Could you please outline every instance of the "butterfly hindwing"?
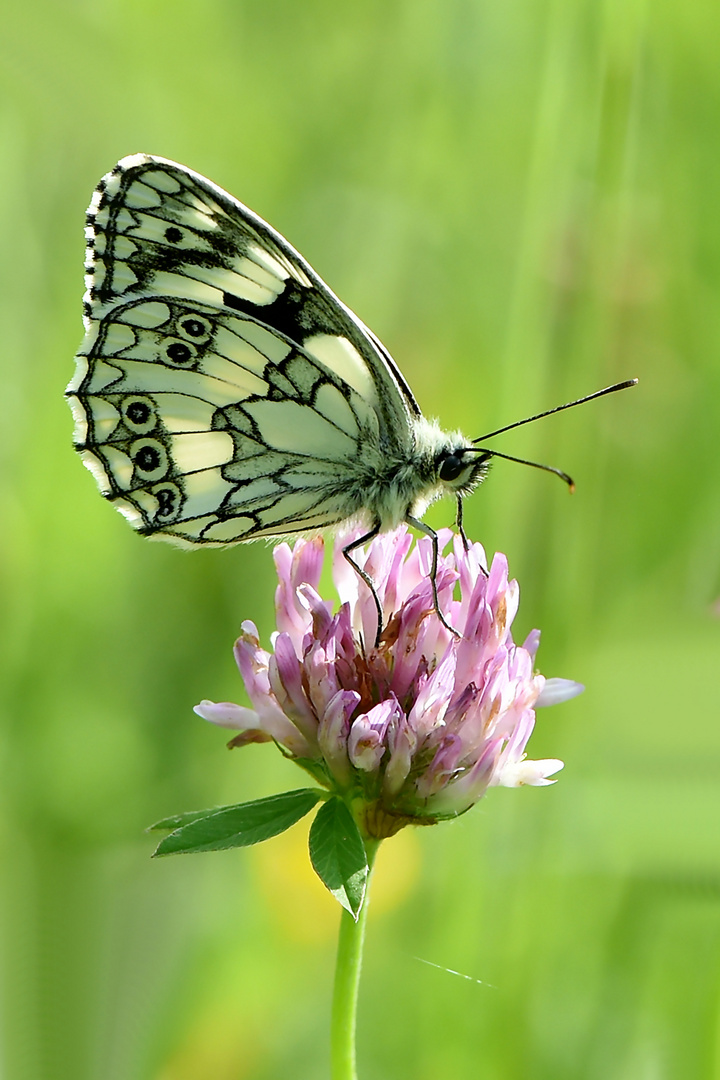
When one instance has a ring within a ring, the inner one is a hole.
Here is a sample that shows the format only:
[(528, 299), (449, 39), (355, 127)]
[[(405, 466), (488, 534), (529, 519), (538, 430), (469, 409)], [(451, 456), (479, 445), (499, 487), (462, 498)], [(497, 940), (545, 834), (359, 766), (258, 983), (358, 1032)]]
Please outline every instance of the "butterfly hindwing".
[(231, 311), (180, 302), (168, 296), (120, 304), (101, 320), (90, 351), (88, 369), (76, 391), (86, 427), (78, 440), (104, 489), (137, 529), (195, 543), (225, 543), (261, 535), (324, 526), (347, 516), (343, 492), (349, 492), (364, 443), (379, 438), (376, 414), (367, 408), (360, 394), (318, 361), (255, 322)]
[(217, 544), (320, 527), (339, 521), (363, 509), (364, 467), (369, 447), (404, 450), (418, 409), (409, 390), (380, 343), (338, 300), (297, 253), (262, 220), (204, 178), (170, 162), (140, 155), (123, 160), (99, 185), (89, 211), (85, 339), (68, 393), (76, 416), (76, 443), (103, 491), (140, 531), (191, 544)]

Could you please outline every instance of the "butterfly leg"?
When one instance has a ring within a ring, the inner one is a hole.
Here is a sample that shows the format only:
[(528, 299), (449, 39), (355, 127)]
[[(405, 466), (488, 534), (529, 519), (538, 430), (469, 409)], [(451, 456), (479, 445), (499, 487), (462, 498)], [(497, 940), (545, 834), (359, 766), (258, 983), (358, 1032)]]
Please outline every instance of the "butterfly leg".
[[(457, 507), (456, 526), (461, 537), (465, 553), (469, 550), (470, 545), (463, 526), (463, 506), (462, 497), (459, 493), (457, 496)], [(488, 572), (480, 562), (479, 567), (484, 576), (488, 579), (489, 575)]]
[(372, 529), (347, 545), (342, 550), (343, 556), (367, 586), (371, 593), (377, 611), (377, 630), (374, 645), (376, 649), (379, 645), (383, 628), (383, 612), (379, 597), (373, 581), (369, 574), (351, 557), (350, 552), (379, 535), (381, 523), (377, 520)]
[(432, 542), (432, 553), (431, 578), (434, 607), (440, 621), (447, 630), (457, 637), (463, 636), (449, 624), (440, 608), (437, 587), (437, 574), (439, 555), (439, 544), (437, 532), (425, 523), (408, 514), (406, 518), (406, 522), (419, 531), (430, 537)]
[(469, 542), (463, 527), (463, 507), (462, 494), (457, 494), (457, 503), (456, 526), (461, 538), (465, 552), (469, 551)]

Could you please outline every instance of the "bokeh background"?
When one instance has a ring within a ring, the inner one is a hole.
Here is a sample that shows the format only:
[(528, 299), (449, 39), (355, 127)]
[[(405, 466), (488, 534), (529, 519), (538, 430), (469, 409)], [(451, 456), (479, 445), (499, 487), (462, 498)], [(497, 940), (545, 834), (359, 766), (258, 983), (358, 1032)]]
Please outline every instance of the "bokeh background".
[[(327, 1029), (338, 911), (308, 870), (303, 825), (257, 849), (152, 862), (148, 823), (176, 811), (248, 799), (303, 785), (302, 776), (267, 745), (228, 754), (224, 736), (191, 713), (200, 698), (243, 700), (230, 649), (242, 619), (253, 616), (266, 636), (273, 626), (271, 553), (265, 545), (190, 554), (141, 540), (102, 499), (71, 448), (71, 418), (62, 397), (81, 335), (83, 214), (97, 180), (122, 156), (142, 150), (179, 160), (230, 190), (279, 228), (390, 347), (426, 412), (472, 436), (626, 377), (639, 376), (640, 387), (502, 437), (496, 448), (564, 467), (578, 482), (573, 498), (555, 478), (500, 461), (465, 509), (469, 534), (507, 553), (523, 594), (516, 629), (543, 628), (540, 670), (586, 682), (582, 698), (539, 715), (531, 756), (562, 756), (568, 765), (555, 788), (496, 792), (454, 825), (405, 833), (384, 845), (371, 908), (359, 1022), (360, 1076), (404, 1080), (654, 1080), (720, 1077), (720, 813), (718, 428), (720, 420), (720, 77), (717, 9), (701, 0), (402, 0), (353, 2), (265, 0), (32, 0), (5, 6), (0, 35), (0, 460), (2, 980), (0, 1074), (10, 1080), (320, 1080), (328, 1075)], [(451, 523), (451, 503), (432, 508), (433, 524)]]

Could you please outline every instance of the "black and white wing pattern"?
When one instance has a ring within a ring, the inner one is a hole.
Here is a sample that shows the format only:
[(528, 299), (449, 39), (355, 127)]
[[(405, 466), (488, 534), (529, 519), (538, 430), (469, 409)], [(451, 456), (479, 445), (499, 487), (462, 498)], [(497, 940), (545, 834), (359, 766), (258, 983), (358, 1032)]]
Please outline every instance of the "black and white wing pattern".
[(379, 341), (333, 294), (301, 256), (263, 220), (204, 177), (165, 159), (139, 155), (123, 159), (99, 184), (88, 211), (85, 316), (86, 333), (67, 394), (75, 416), (75, 444), (103, 492), (139, 532), (190, 545), (217, 545), (320, 528), (361, 515), (386, 528), (405, 517), (409, 495), (430, 485), (427, 476), (399, 492), (371, 495), (380, 475), (411, 470), (418, 432), (428, 427), (400, 371)]

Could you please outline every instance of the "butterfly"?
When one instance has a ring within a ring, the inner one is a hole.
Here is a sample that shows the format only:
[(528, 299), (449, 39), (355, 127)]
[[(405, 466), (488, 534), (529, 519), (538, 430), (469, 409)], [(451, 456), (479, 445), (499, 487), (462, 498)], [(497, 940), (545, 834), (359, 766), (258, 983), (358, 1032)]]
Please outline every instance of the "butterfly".
[(85, 334), (67, 395), (75, 419), (74, 444), (102, 492), (139, 533), (187, 546), (218, 546), (323, 529), (355, 520), (365, 530), (343, 549), (346, 557), (372, 590), (382, 627), (382, 614), (372, 581), (350, 553), (374, 536), (406, 522), (432, 538), (434, 607), (447, 627), (437, 600), (438, 537), (420, 518), (429, 504), (446, 492), (457, 498), (457, 524), (462, 534), (462, 499), (486, 477), (491, 457), (502, 456), (424, 417), (401, 371), (379, 340), (334, 294), (296, 250), (266, 222), (211, 181), (181, 165), (159, 157), (138, 154), (124, 158), (99, 182), (86, 216)]

